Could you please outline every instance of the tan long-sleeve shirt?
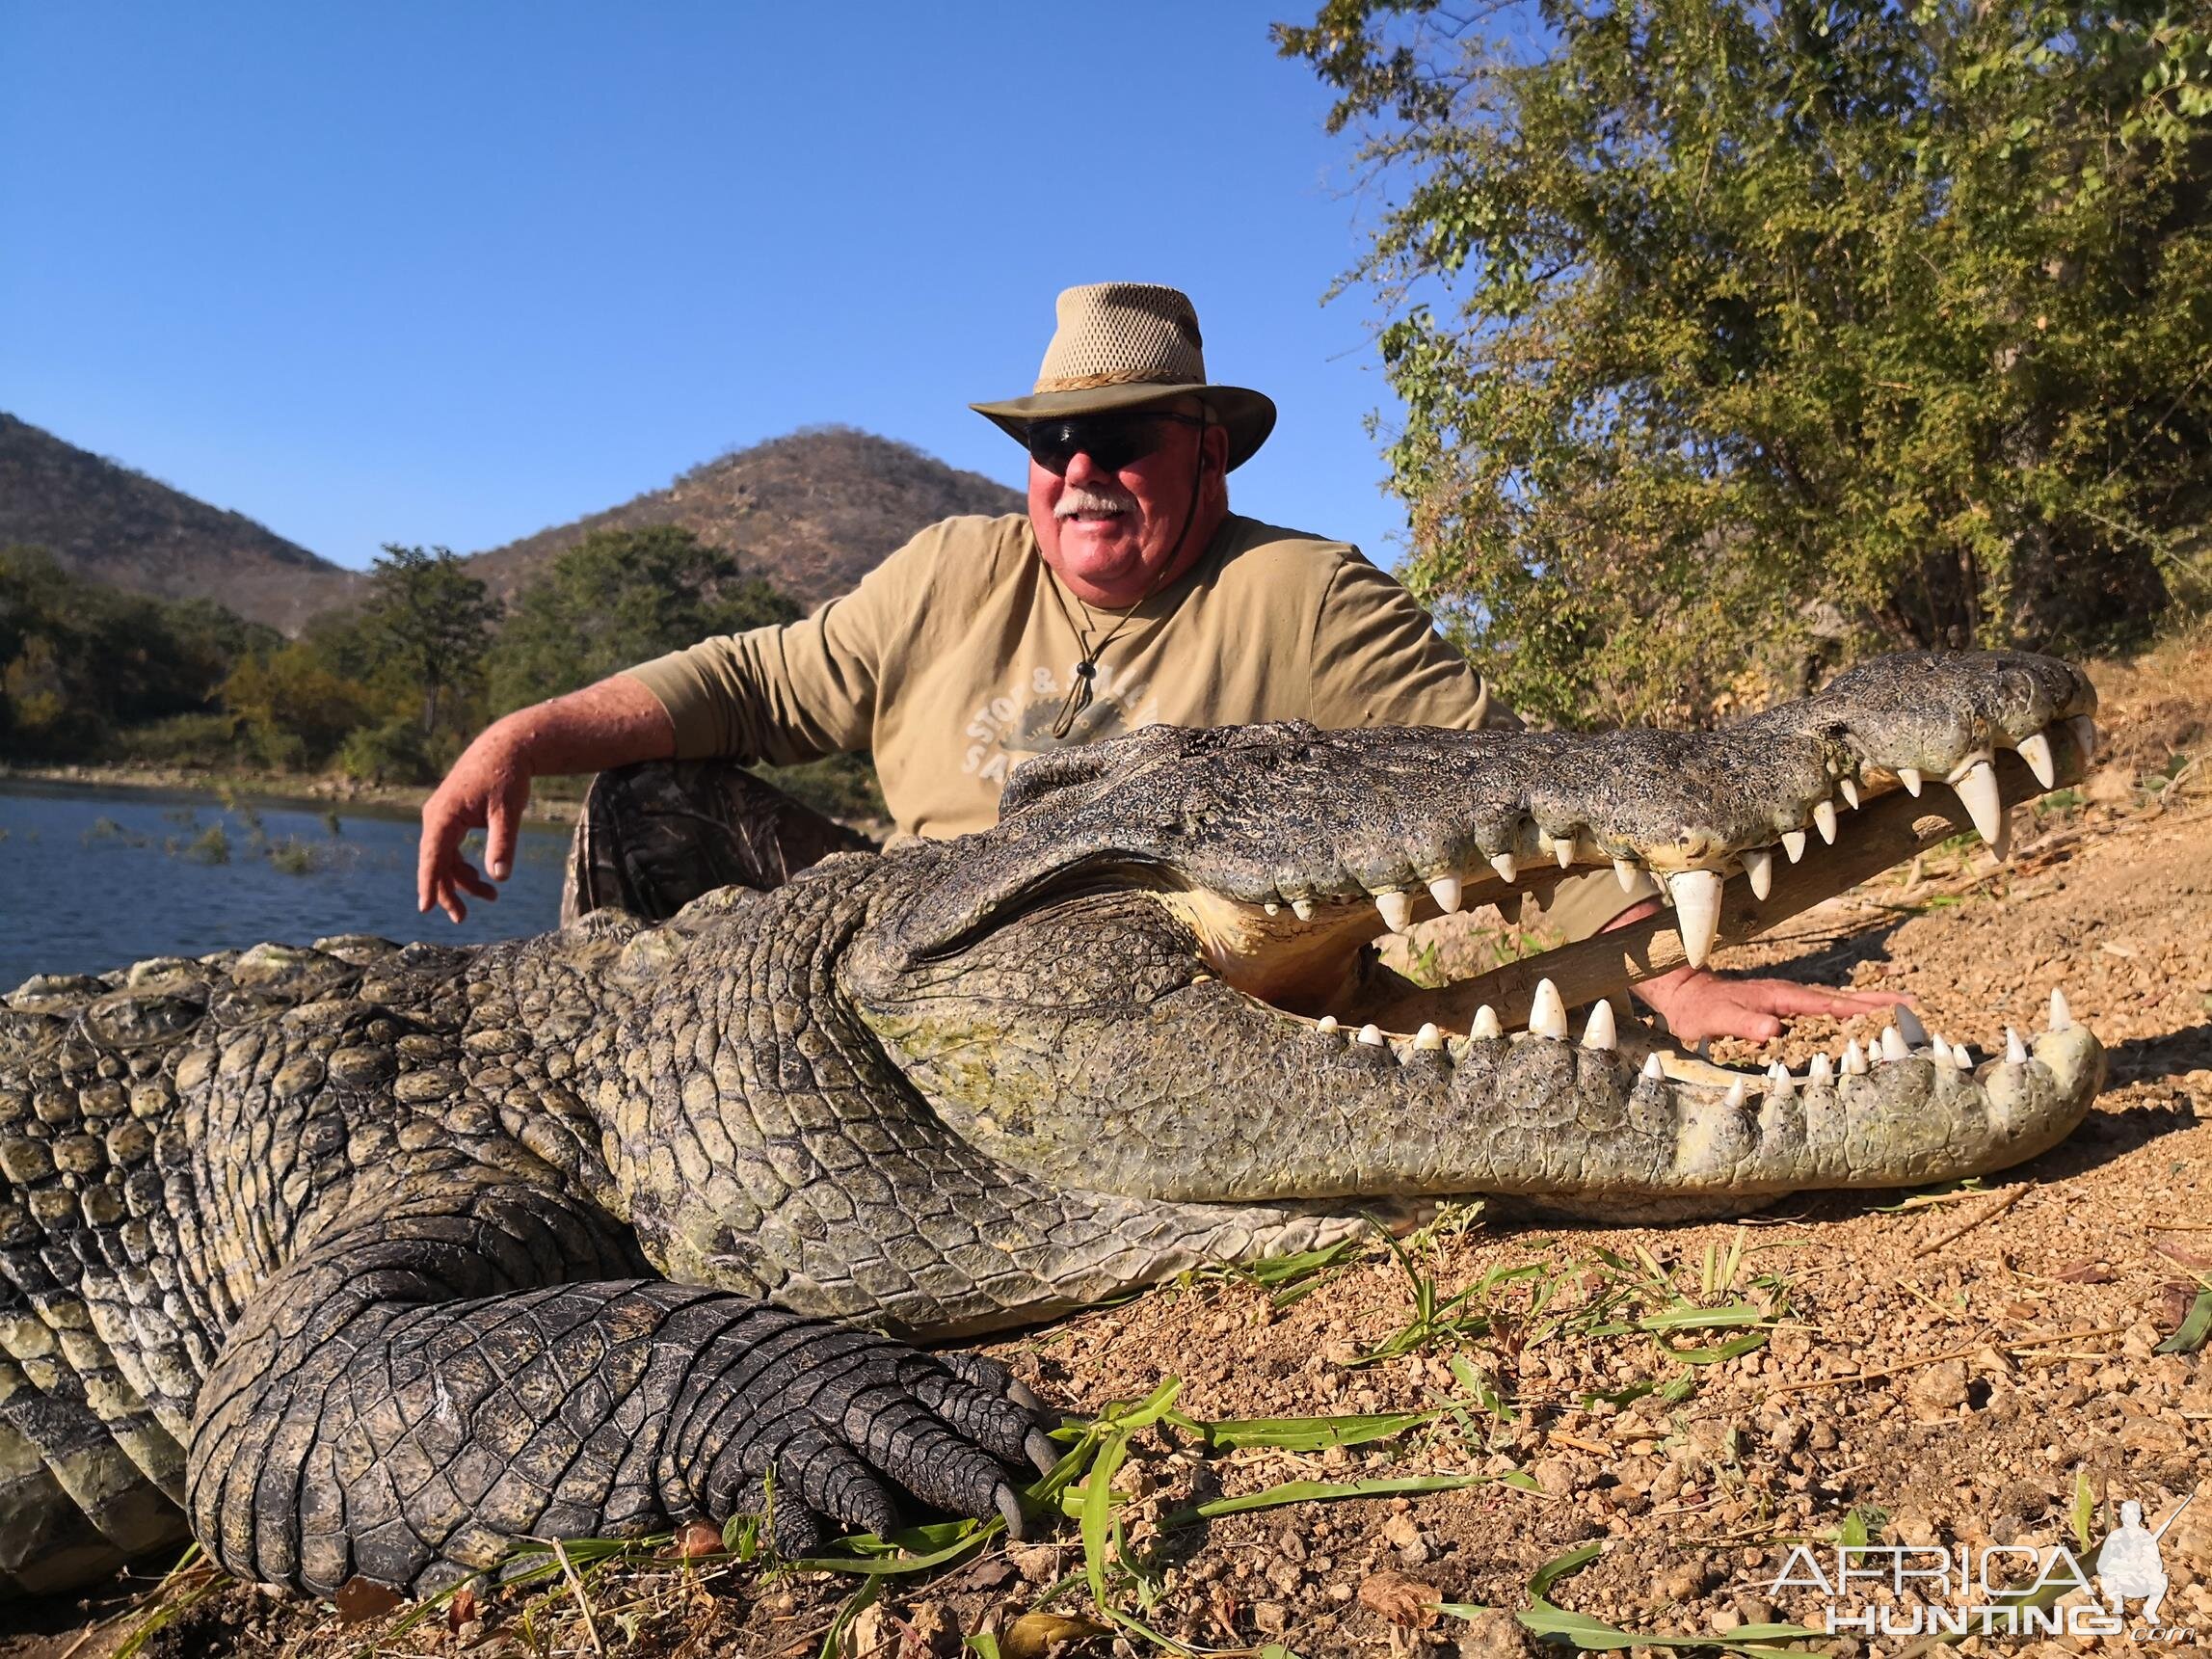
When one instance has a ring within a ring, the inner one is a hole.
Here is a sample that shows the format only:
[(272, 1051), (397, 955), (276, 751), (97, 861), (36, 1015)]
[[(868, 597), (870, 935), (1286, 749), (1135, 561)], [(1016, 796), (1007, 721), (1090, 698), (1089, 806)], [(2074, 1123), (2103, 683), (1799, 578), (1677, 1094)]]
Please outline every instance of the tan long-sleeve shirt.
[[(856, 590), (797, 622), (706, 641), (626, 671), (661, 702), (674, 722), (679, 759), (733, 756), (784, 765), (840, 751), (870, 750), (899, 837), (946, 838), (990, 827), (1011, 766), (1046, 749), (1096, 741), (1153, 723), (1206, 727), (1296, 718), (1323, 727), (1518, 725), (1403, 588), (1351, 548), (1231, 515), (1193, 569), (1127, 614), (1086, 610), (1044, 563), (1026, 516), (951, 518), (924, 530), (866, 576)], [(1545, 916), (1546, 926), (1585, 938), (1629, 903), (1609, 875), (1562, 883)], [(1096, 654), (1093, 698), (1063, 740), (1052, 736), (1079, 661)]]

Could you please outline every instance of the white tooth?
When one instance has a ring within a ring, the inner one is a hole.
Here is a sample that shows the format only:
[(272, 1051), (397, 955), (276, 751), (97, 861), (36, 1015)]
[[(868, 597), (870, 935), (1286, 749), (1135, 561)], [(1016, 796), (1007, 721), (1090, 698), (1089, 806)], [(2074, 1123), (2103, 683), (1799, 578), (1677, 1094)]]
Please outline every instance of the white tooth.
[(1823, 800), (1814, 806), (1813, 815), (1814, 823), (1825, 843), (1833, 844), (1837, 835), (1837, 815), (1832, 801)]
[(1929, 1030), (1909, 1006), (1900, 1003), (1892, 1009), (1895, 1026), (1908, 1045), (1915, 1048), (1928, 1045), (1929, 1040)]
[(1479, 1006), (1471, 1026), (1470, 1034), (1473, 1038), (1494, 1040), (1503, 1036), (1503, 1030), (1499, 1017), (1492, 1006), (1484, 1004)]
[(1939, 1032), (1931, 1038), (1932, 1057), (1937, 1064), (1949, 1064), (1951, 1059), (1951, 1053), (1948, 1041)]
[(1755, 849), (1743, 854), (1743, 861), (1749, 887), (1755, 898), (1763, 900), (1770, 896), (1772, 878), (1772, 853), (1766, 849)]
[(1800, 861), (1808, 840), (1803, 830), (1792, 830), (1781, 833), (1780, 841), (1789, 862), (1794, 865)]
[(1433, 878), (1427, 884), (1428, 891), (1440, 910), (1446, 914), (1454, 914), (1460, 910), (1462, 903), (1462, 883), (1457, 875), (1448, 874)]
[(1559, 868), (1563, 870), (1571, 868), (1576, 855), (1577, 842), (1576, 837), (1571, 836), (1556, 841), (1553, 848)]
[(1393, 891), (1374, 894), (1374, 902), (1387, 928), (1394, 933), (1402, 933), (1411, 923), (1411, 898), (1406, 893)]
[(1444, 1045), (1442, 1034), (1438, 1027), (1432, 1023), (1425, 1023), (1416, 1033), (1412, 1044), (1416, 1050), (1430, 1051), (1440, 1051)]
[(1565, 1041), (1568, 1031), (1565, 1009), (1556, 985), (1548, 977), (1540, 979), (1533, 995), (1528, 1027), (1532, 1034)]
[(1826, 1052), (1817, 1053), (1809, 1064), (1807, 1078), (1808, 1084), (1828, 1084), (1832, 1080), (1832, 1070), (1830, 1061)]
[(1281, 906), (1279, 900), (1269, 899), (1263, 902), (1264, 913), (1271, 918), (1280, 914)]
[(1362, 1044), (1379, 1047), (1384, 1046), (1385, 1040), (1378, 1027), (1372, 1023), (1363, 1026), (1357, 1034), (1357, 1040)]
[(1583, 1039), (1583, 1047), (1589, 1050), (1612, 1051), (1617, 1044), (1615, 1019), (1610, 1003), (1601, 999), (1591, 1010)]
[(1841, 1061), (1841, 1070), (1845, 1075), (1863, 1076), (1868, 1074), (1870, 1067), (1863, 1051), (1854, 1037), (1848, 1043)]
[(2049, 1029), (2054, 1032), (2062, 1032), (2071, 1028), (2073, 1024), (2068, 1004), (2062, 990), (2055, 988), (2051, 995), (2049, 1009)]
[(2087, 714), (2070, 717), (2067, 724), (2085, 759), (2092, 754), (2096, 745), (2097, 732), (2092, 718)]
[(1974, 1057), (1968, 1045), (1961, 1043), (1953, 1048), (1953, 1061), (1958, 1070), (1970, 1074), (1974, 1065)]
[(1712, 870), (1686, 870), (1671, 877), (1667, 884), (1677, 911), (1679, 932), (1687, 960), (1692, 968), (1703, 966), (1718, 934), (1722, 893), (1722, 878)]
[(1517, 880), (1518, 869), (1514, 855), (1509, 852), (1500, 852), (1490, 857), (1488, 862), (1503, 881), (1511, 884)]
[(1909, 1050), (1904, 1037), (1894, 1025), (1882, 1030), (1880, 1040), (1881, 1052), (1884, 1060), (1895, 1061), (1908, 1057)]
[(1746, 1104), (1746, 1090), (1745, 1083), (1741, 1078), (1731, 1084), (1723, 1098), (1723, 1109), (1730, 1110), (1741, 1110)]
[(1904, 788), (1911, 797), (1918, 798), (1921, 794), (1924, 785), (1923, 774), (1919, 768), (1911, 766), (1902, 766), (1897, 769), (1897, 774)]
[(1665, 1070), (1658, 1052), (1649, 1053), (1640, 1070), (1641, 1079), (1655, 1082), (1664, 1080)]
[(1838, 789), (1848, 807), (1856, 811), (1860, 804), (1859, 791), (1854, 780), (1847, 775), (1838, 779)]
[(1637, 866), (1625, 859), (1615, 858), (1612, 862), (1613, 869), (1617, 881), (1624, 892), (1633, 892), (1639, 872)]
[(2006, 1061), (2010, 1064), (2024, 1064), (2029, 1057), (2027, 1050), (2017, 1031), (2009, 1026), (2006, 1032)]
[(1772, 1086), (1770, 1092), (1776, 1099), (1786, 1100), (1794, 1097), (1796, 1090), (1795, 1080), (1783, 1062), (1775, 1061), (1770, 1072)]
[(1965, 765), (1951, 781), (1952, 786), (1983, 839), (1994, 847), (2003, 833), (2003, 804), (1993, 767), (1988, 760), (1978, 759)]
[(1315, 1025), (1317, 1032), (1322, 1034), (1338, 1034), (1341, 1030), (1340, 1021), (1332, 1014), (1320, 1016)]
[(1316, 907), (1312, 899), (1303, 897), (1292, 900), (1292, 908), (1295, 917), (1302, 922), (1310, 922), (1315, 915)]
[(2019, 740), (2015, 751), (2027, 764), (2041, 787), (2047, 789), (2055, 786), (2055, 764), (2049, 738), (2044, 733), (2039, 732)]

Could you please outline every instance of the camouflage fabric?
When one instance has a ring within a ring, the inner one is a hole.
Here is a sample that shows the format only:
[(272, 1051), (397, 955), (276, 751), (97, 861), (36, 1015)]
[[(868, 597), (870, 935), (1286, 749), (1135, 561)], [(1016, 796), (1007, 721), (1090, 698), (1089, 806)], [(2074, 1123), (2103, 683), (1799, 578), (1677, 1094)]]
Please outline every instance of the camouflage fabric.
[(646, 763), (600, 773), (593, 781), (573, 837), (560, 907), (564, 926), (594, 910), (616, 908), (652, 923), (664, 920), (705, 892), (733, 885), (771, 891), (835, 851), (877, 851), (877, 843), (799, 802), (733, 760)]

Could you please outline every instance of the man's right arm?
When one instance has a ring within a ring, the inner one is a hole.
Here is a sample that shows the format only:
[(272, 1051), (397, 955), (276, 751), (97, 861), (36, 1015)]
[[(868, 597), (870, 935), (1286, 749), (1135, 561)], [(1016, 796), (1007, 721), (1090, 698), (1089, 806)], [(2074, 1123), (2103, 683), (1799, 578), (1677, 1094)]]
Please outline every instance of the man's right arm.
[[(418, 909), (427, 913), (436, 903), (458, 923), (467, 914), (464, 893), (489, 900), (497, 896), (493, 882), (506, 879), (512, 868), (516, 839), (534, 775), (586, 773), (645, 761), (672, 758), (676, 751), (675, 726), (657, 697), (637, 681), (619, 673), (593, 685), (510, 713), (486, 728), (469, 745), (424, 806), (418, 858)], [(481, 875), (462, 854), (461, 842), (474, 827), (487, 829), (486, 869)]]

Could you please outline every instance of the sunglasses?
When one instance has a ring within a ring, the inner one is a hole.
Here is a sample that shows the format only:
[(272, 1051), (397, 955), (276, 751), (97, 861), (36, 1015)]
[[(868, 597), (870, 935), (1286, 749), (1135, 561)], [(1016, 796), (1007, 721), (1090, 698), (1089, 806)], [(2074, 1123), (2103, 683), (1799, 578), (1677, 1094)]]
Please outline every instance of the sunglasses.
[(1088, 455), (1095, 466), (1106, 471), (1116, 471), (1157, 451), (1165, 440), (1164, 428), (1170, 423), (1200, 427), (1208, 423), (1199, 417), (1168, 412), (1154, 411), (1117, 415), (1097, 415), (1027, 423), (1024, 430), (1025, 442), (1032, 460), (1053, 475), (1063, 475), (1078, 453)]

